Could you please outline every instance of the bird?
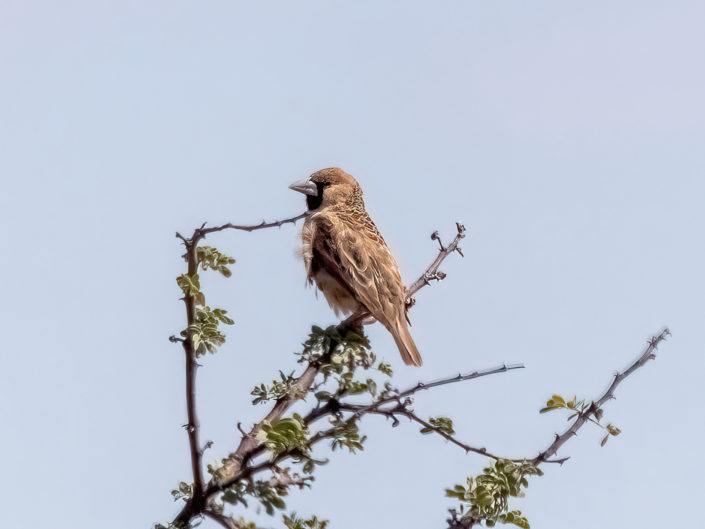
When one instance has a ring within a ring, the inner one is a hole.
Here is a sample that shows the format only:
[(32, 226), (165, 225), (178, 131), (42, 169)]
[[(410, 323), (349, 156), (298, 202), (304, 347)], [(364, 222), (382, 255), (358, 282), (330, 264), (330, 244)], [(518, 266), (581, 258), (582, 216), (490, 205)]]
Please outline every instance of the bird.
[(366, 211), (361, 187), (354, 177), (336, 166), (317, 171), (307, 178), (291, 184), (288, 188), (306, 195), (308, 211), (301, 233), (302, 244), (301, 255), (305, 265), (308, 283), (321, 291), (337, 317), (340, 313), (364, 316), (370, 315), (384, 326), (393, 336), (405, 365), (422, 366), (422, 359), (409, 331), (405, 290), (396, 261), (378, 229)]

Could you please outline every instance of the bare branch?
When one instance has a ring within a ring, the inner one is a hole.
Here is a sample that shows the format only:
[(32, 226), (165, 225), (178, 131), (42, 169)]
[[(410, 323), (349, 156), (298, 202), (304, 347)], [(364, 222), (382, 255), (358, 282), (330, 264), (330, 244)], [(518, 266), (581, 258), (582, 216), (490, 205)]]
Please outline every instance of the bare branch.
[(205, 228), (206, 222), (199, 228), (195, 229), (191, 238), (187, 239), (177, 232), (176, 237), (181, 239), (185, 245), (197, 245), (199, 241), (207, 236), (208, 234), (225, 230), (231, 229), (250, 232), (275, 227), (280, 227), (285, 224), (291, 223), (293, 224), (307, 216), (309, 212), (304, 212), (296, 216), (271, 222), (262, 221), (261, 223), (253, 225), (237, 225), (230, 223), (215, 227)]
[(432, 240), (438, 240), (440, 247), (439, 253), (436, 258), (419, 278), (406, 289), (406, 300), (407, 306), (411, 306), (414, 302), (412, 296), (422, 288), (430, 283), (431, 279), (440, 281), (446, 277), (445, 273), (439, 272), (439, 268), (443, 261), (451, 254), (456, 251), (463, 257), (463, 253), (459, 246), (460, 241), (465, 237), (466, 229), (462, 224), (456, 222), (457, 233), (454, 239), (448, 246), (443, 246), (437, 230), (431, 236)]
[(561, 434), (557, 435), (553, 443), (532, 461), (536, 464), (546, 462), (548, 458), (556, 454), (559, 449), (573, 436), (577, 435), (577, 431), (590, 419), (601, 406), (609, 400), (614, 398), (614, 392), (619, 384), (626, 378), (649, 361), (655, 358), (655, 352), (659, 344), (669, 336), (670, 332), (668, 328), (664, 328), (660, 333), (649, 340), (645, 349), (639, 357), (626, 369), (622, 372), (615, 375), (614, 379), (606, 391), (598, 400), (593, 402), (585, 412), (579, 414), (570, 427)]
[[(447, 247), (442, 244), (438, 231), (434, 231), (430, 238), (439, 242), (440, 248), (439, 253), (434, 260), (421, 275), (410, 285), (406, 289), (406, 305), (407, 309), (411, 307), (415, 304), (415, 300), (412, 296), (424, 287), (430, 284), (431, 279), (439, 281), (445, 279), (446, 274), (438, 270), (442, 263), (448, 256), (454, 252), (458, 252), (461, 256), (464, 256), (459, 246), (459, 241), (465, 237), (466, 228), (461, 223), (456, 223), (457, 234), (453, 240)], [(376, 321), (370, 314), (365, 312), (353, 314), (339, 324), (343, 328), (354, 328), (370, 324)]]
[(489, 375), (506, 372), (511, 370), (522, 369), (526, 366), (522, 364), (514, 364), (510, 365), (502, 364), (503, 365), (480, 371), (476, 371), (465, 375), (459, 374), (453, 377), (446, 378), (431, 382), (426, 383), (420, 382), (415, 386), (399, 393), (398, 397), (405, 397), (413, 394), (419, 391), (424, 390), (443, 385), (465, 381)]

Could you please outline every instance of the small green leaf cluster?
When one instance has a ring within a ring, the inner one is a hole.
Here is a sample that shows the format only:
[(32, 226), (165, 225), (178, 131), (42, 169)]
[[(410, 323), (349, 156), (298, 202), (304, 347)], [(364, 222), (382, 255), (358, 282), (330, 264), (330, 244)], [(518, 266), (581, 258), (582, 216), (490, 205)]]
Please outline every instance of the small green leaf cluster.
[(193, 493), (193, 485), (182, 481), (179, 484), (178, 488), (171, 491), (174, 501), (181, 499), (184, 501), (186, 501), (192, 497)]
[(264, 508), (267, 514), (273, 515), (276, 509), (282, 510), (286, 508), (286, 504), (283, 497), (288, 495), (288, 490), (286, 485), (282, 485), (275, 482), (258, 480), (256, 481), (238, 481), (223, 492), (222, 501), (233, 505), (242, 504), (247, 508), (248, 507), (247, 496), (252, 497), (259, 501)]
[(283, 515), (283, 520), (284, 524), (287, 529), (327, 529), (329, 522), (328, 520), (319, 520), (315, 515), (308, 519), (304, 519), (297, 517), (296, 513), (293, 512), (289, 515)]
[[(227, 315), (227, 310), (216, 308), (212, 309), (205, 305), (205, 295), (201, 290), (199, 274), (182, 274), (175, 280), (186, 298), (193, 298), (193, 302), (196, 307), (196, 319), (184, 330), (180, 334), (185, 338), (191, 340), (196, 357), (203, 355), (207, 352), (214, 354), (225, 341), (225, 336), (219, 329), (219, 324), (233, 325), (234, 321)], [(209, 246), (197, 247), (197, 260), (203, 270), (213, 269), (230, 278), (231, 272), (226, 265), (234, 263), (234, 259)]]
[[(617, 427), (610, 423), (604, 425), (600, 423), (604, 412), (602, 408), (597, 408), (594, 402), (587, 403), (584, 399), (578, 400), (577, 396), (568, 401), (559, 395), (553, 395), (547, 402), (545, 407), (540, 410), (540, 414), (559, 409), (566, 409), (573, 412), (568, 416), (567, 420), (570, 420), (581, 414), (587, 414), (590, 421), (600, 427), (607, 432), (601, 442), (601, 446), (605, 445), (610, 436), (618, 436), (622, 431)], [(592, 414), (595, 418), (594, 420), (588, 415)]]
[(204, 271), (210, 269), (217, 271), (226, 277), (230, 277), (232, 273), (228, 266), (235, 263), (235, 259), (222, 253), (215, 248), (208, 246), (201, 246), (197, 248), (197, 259), (199, 263)]
[(610, 436), (616, 436), (620, 434), (621, 433), (621, 429), (613, 425), (608, 423), (604, 428), (608, 432), (601, 441), (601, 446), (604, 446), (608, 440)]
[(309, 438), (309, 430), (307, 425), (303, 418), (295, 412), (291, 418), (284, 418), (273, 424), (263, 424), (261, 428), (262, 435), (264, 435), (264, 444), (275, 456), (287, 452), (295, 451), (302, 454), (306, 454), (311, 450), (308, 444)]
[(304, 342), (299, 362), (307, 362), (318, 366), (325, 383), (332, 379), (335, 383), (335, 389), (330, 389), (317, 391), (315, 395), (320, 402), (348, 395), (358, 395), (366, 393), (376, 397), (378, 389), (377, 383), (372, 377), (367, 377), (363, 380), (356, 379), (355, 374), (358, 369), (367, 370), (374, 369), (388, 376), (392, 377), (392, 370), (389, 364), (379, 361), (377, 357), (370, 349), (370, 344), (368, 339), (365, 335), (350, 331), (343, 336), (335, 325), (324, 329), (313, 325), (308, 341)]
[(361, 436), (359, 430), (356, 419), (354, 417), (344, 420), (338, 417), (333, 417), (330, 421), (333, 426), (331, 438), (332, 438), (331, 445), (332, 450), (347, 448), (351, 453), (355, 453), (364, 449), (363, 444), (366, 440), (366, 436)]
[(280, 380), (273, 380), (270, 385), (261, 384), (254, 387), (250, 394), (254, 397), (252, 404), (264, 403), (271, 400), (278, 400), (287, 396), (297, 399), (305, 397), (306, 392), (302, 391), (300, 387), (296, 382), (296, 378), (292, 374), (286, 375), (280, 370)]
[(227, 311), (223, 309), (215, 309), (205, 306), (197, 310), (196, 318), (196, 322), (180, 333), (185, 337), (191, 337), (196, 356), (198, 357), (203, 355), (207, 352), (213, 354), (217, 352), (217, 348), (225, 343), (226, 337), (219, 329), (219, 323), (230, 325), (234, 324), (234, 321), (226, 315)]
[(348, 371), (335, 378), (338, 380), (338, 396), (353, 395), (358, 395), (368, 393), (373, 397), (375, 397), (377, 393), (377, 384), (375, 380), (371, 378), (368, 378), (364, 381), (354, 379), (354, 371)]
[(534, 464), (526, 461), (516, 462), (503, 459), (493, 461), (478, 477), (468, 477), (465, 485), (455, 485), (453, 489), (446, 489), (446, 496), (458, 499), (469, 505), (464, 517), (477, 522), (482, 521), (490, 528), (498, 523), (513, 524), (525, 529), (529, 529), (529, 524), (526, 518), (522, 516), (520, 511), (509, 511), (508, 501), (510, 497), (520, 497), (524, 495), (522, 489), (528, 486), (527, 477), (533, 475), (543, 475), (542, 471)]
[[(547, 402), (545, 407), (540, 410), (539, 413), (544, 413), (559, 409), (566, 409), (571, 410), (577, 413), (581, 413), (590, 407), (585, 402), (585, 400), (578, 400), (576, 395), (572, 400), (567, 401), (559, 395), (553, 395)], [(575, 416), (575, 413), (569, 417), (571, 418)]]
[[(300, 357), (298, 362), (312, 363), (319, 366), (321, 373), (326, 377), (333, 373), (342, 373), (346, 367), (351, 370), (358, 366), (369, 368), (376, 359), (370, 352), (370, 344), (368, 339), (364, 334), (360, 334), (350, 330), (343, 336), (335, 325), (324, 329), (314, 325), (308, 339), (303, 344), (303, 349), (301, 353), (297, 353)], [(335, 344), (331, 352), (331, 344)]]
[(453, 422), (450, 418), (444, 417), (432, 417), (428, 421), (431, 427), (426, 426), (421, 429), (419, 433), (425, 434), (429, 434), (435, 432), (441, 432), (447, 435), (452, 435), (456, 432), (453, 427)]
[(195, 298), (196, 305), (205, 305), (205, 298), (200, 289), (200, 279), (198, 274), (188, 275), (190, 274), (183, 274), (178, 276), (176, 280), (179, 287), (185, 296)]

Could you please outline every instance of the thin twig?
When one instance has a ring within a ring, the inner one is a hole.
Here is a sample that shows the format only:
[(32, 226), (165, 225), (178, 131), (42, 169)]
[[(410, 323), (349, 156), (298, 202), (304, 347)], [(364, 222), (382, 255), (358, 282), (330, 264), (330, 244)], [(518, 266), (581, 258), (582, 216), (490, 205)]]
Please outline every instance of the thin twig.
[(436, 258), (419, 278), (406, 289), (406, 302), (408, 306), (413, 305), (412, 296), (422, 288), (430, 283), (431, 280), (441, 280), (446, 277), (444, 273), (439, 272), (439, 268), (443, 261), (451, 254), (456, 251), (463, 257), (462, 249), (459, 246), (460, 241), (466, 236), (466, 229), (461, 223), (456, 223), (457, 233), (454, 239), (448, 246), (444, 246), (441, 241), (437, 231), (432, 234), (431, 238), (438, 241), (440, 246), (439, 253)]
[[(271, 222), (262, 221), (261, 223), (253, 225), (237, 225), (229, 223), (220, 226), (205, 228), (206, 222), (199, 228), (195, 230), (190, 240), (192, 244), (197, 244), (201, 239), (206, 237), (208, 234), (225, 230), (231, 229), (250, 232), (258, 230), (276, 227), (280, 227), (285, 224), (291, 223), (293, 224), (307, 216), (309, 212), (304, 212), (296, 216)], [(187, 239), (177, 232), (176, 236), (186, 243)]]
[(604, 393), (598, 400), (593, 402), (585, 412), (579, 413), (577, 417), (570, 427), (561, 434), (556, 436), (552, 444), (542, 452), (533, 460), (534, 464), (538, 464), (544, 462), (553, 455), (573, 436), (577, 435), (577, 432), (604, 403), (611, 399), (615, 398), (614, 393), (618, 385), (626, 378), (638, 369), (642, 367), (650, 360), (655, 359), (655, 352), (659, 344), (669, 336), (670, 332), (668, 328), (664, 328), (660, 333), (649, 340), (646, 347), (642, 353), (630, 366), (620, 373), (616, 374), (612, 382)]
[(454, 376), (427, 383), (419, 382), (413, 387), (399, 393), (398, 397), (405, 397), (413, 394), (419, 391), (424, 390), (443, 385), (470, 380), (494, 374), (506, 372), (511, 370), (522, 369), (526, 366), (522, 364), (513, 364), (509, 365), (503, 364), (501, 366), (473, 372), (465, 375), (461, 374)]

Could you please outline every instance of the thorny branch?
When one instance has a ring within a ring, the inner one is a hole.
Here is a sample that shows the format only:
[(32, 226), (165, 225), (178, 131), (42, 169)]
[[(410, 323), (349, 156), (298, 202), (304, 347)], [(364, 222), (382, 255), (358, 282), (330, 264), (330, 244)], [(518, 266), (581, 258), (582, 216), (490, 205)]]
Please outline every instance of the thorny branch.
[[(572, 437), (576, 436), (579, 429), (587, 422), (591, 420), (607, 401), (615, 398), (614, 393), (619, 384), (638, 369), (644, 366), (648, 361), (656, 358), (655, 352), (661, 342), (671, 335), (669, 328), (664, 328), (661, 332), (647, 341), (647, 345), (638, 358), (623, 371), (615, 375), (611, 383), (603, 395), (591, 404), (582, 412), (578, 413), (577, 417), (570, 427), (561, 434), (556, 434), (555, 439), (548, 448), (543, 451), (533, 460), (526, 460), (537, 466), (544, 463), (552, 462), (562, 464), (570, 458), (568, 457), (550, 460), (550, 457), (555, 455), (560, 448)], [(454, 509), (449, 509), (450, 516), (447, 520), (447, 529), (470, 529), (476, 525), (480, 525), (481, 521)]]
[[(170, 337), (170, 341), (182, 344), (185, 353), (186, 373), (187, 424), (184, 426), (188, 433), (191, 462), (194, 483), (191, 504), (191, 509), (194, 514), (202, 513), (206, 505), (207, 498), (204, 494), (204, 487), (202, 461), (203, 452), (210, 446), (210, 442), (202, 447), (199, 440), (199, 424), (196, 407), (196, 386), (195, 381), (198, 364), (196, 360), (196, 347), (194, 343), (192, 334), (188, 334), (185, 339), (178, 338), (174, 336)], [(294, 217), (269, 223), (264, 221), (260, 224), (251, 226), (243, 226), (230, 223), (219, 227), (205, 228), (205, 223), (199, 228), (195, 230), (190, 238), (186, 238), (177, 232), (176, 237), (181, 239), (186, 249), (187, 272), (189, 276), (196, 276), (199, 264), (197, 254), (198, 244), (207, 234), (228, 229), (234, 229), (248, 231), (280, 226), (287, 223), (293, 223), (306, 216), (306, 212)], [(187, 329), (196, 324), (197, 314), (196, 297), (189, 295), (184, 295), (183, 300), (185, 304), (187, 315)]]
[(188, 246), (189, 242), (193, 245), (197, 245), (199, 241), (207, 236), (208, 234), (229, 229), (251, 232), (253, 231), (275, 227), (280, 227), (285, 224), (291, 223), (294, 224), (299, 220), (305, 218), (308, 214), (306, 211), (296, 216), (267, 223), (264, 219), (260, 224), (252, 225), (237, 225), (230, 223), (215, 227), (206, 228), (206, 223), (203, 223), (201, 227), (196, 229), (190, 239), (187, 239), (177, 232), (175, 237), (179, 238)]
[[(278, 400), (264, 419), (253, 426), (247, 434), (243, 436), (237, 449), (225, 460), (222, 471), (226, 478), (219, 480), (212, 479), (204, 489), (202, 478), (202, 450), (198, 441), (199, 426), (196, 413), (195, 398), (195, 375), (197, 364), (195, 360), (195, 348), (191, 338), (182, 341), (187, 358), (186, 375), (188, 430), (194, 482), (193, 494), (173, 521), (174, 526), (184, 525), (195, 516), (203, 513), (209, 500), (213, 495), (239, 480), (250, 476), (260, 468), (247, 466), (250, 461), (265, 449), (256, 437), (263, 424), (274, 424), (294, 405), (298, 398), (290, 396), (286, 396)], [(230, 223), (216, 227), (207, 228), (205, 223), (194, 231), (189, 239), (177, 232), (176, 237), (182, 240), (186, 248), (186, 256), (189, 275), (194, 275), (198, 270), (197, 247), (199, 242), (209, 234), (229, 229), (251, 231), (281, 226), (288, 223), (293, 223), (305, 217), (307, 212), (293, 217), (268, 223), (264, 221), (256, 225), (237, 225)], [(442, 262), (452, 253), (456, 251), (463, 256), (458, 244), (460, 240), (465, 237), (465, 226), (456, 222), (457, 235), (447, 247), (443, 246), (437, 231), (430, 237), (434, 240), (438, 240), (440, 247), (439, 253), (431, 264), (418, 279), (407, 288), (407, 306), (411, 306), (414, 302), (411, 296), (430, 283), (431, 279), (442, 280), (446, 275), (438, 271)], [(310, 364), (297, 379), (298, 394), (305, 394), (313, 384), (319, 370), (318, 365)], [(187, 309), (188, 325), (195, 323), (196, 312), (195, 300), (190, 296), (184, 296)], [(477, 373), (461, 379), (456, 377), (444, 383), (469, 379), (484, 375)], [(340, 330), (347, 328), (351, 319), (340, 323)], [(328, 354), (331, 355), (337, 344), (332, 342)], [(366, 324), (370, 321), (362, 320), (356, 323)], [(423, 388), (418, 386), (410, 394)], [(435, 382), (428, 388), (441, 384)]]
[(518, 369), (522, 369), (526, 366), (522, 364), (515, 364), (509, 365), (503, 364), (500, 366), (480, 371), (476, 371), (465, 375), (461, 374), (427, 383), (419, 382), (413, 387), (399, 393), (398, 397), (405, 397), (413, 394), (421, 390), (425, 390), (444, 385), (477, 378), (497, 373)]
[[(498, 460), (507, 459), (491, 453), (485, 448), (475, 447), (461, 441), (456, 437), (434, 427), (429, 423), (415, 414), (411, 406), (412, 402), (409, 397), (419, 391), (439, 386), (473, 379), (485, 376), (524, 368), (524, 364), (504, 365), (464, 375), (460, 374), (450, 377), (427, 383), (420, 382), (414, 386), (406, 390), (398, 392), (389, 387), (371, 404), (366, 406), (339, 402), (336, 407), (341, 410), (353, 412), (353, 416), (359, 418), (367, 414), (375, 414), (385, 416), (393, 421), (392, 426), (398, 426), (397, 415), (406, 417), (430, 430), (433, 430), (447, 440), (463, 449), (466, 453), (473, 452)], [(561, 463), (563, 461), (546, 459), (545, 463)], [(525, 458), (510, 459), (517, 462), (525, 461)], [(395, 405), (383, 407), (392, 403)]]
[(445, 273), (439, 271), (439, 267), (448, 256), (454, 252), (458, 252), (464, 258), (464, 254), (459, 246), (460, 241), (466, 236), (466, 229), (464, 225), (456, 223), (457, 234), (453, 240), (448, 246), (444, 246), (437, 230), (433, 232), (430, 239), (438, 241), (440, 248), (439, 254), (435, 259), (418, 279), (408, 287), (406, 292), (407, 298), (406, 302), (408, 306), (412, 306), (415, 302), (412, 296), (423, 287), (429, 284), (431, 280), (441, 281), (446, 277)]
[[(642, 367), (650, 360), (655, 359), (655, 353), (659, 344), (667, 338), (671, 334), (668, 328), (664, 328), (660, 333), (652, 337), (647, 343), (646, 347), (642, 353), (629, 367), (620, 373), (616, 374), (612, 382), (606, 391), (597, 401), (593, 401), (589, 407), (584, 412), (580, 413), (570, 427), (561, 434), (557, 434), (555, 439), (551, 445), (538, 455), (533, 461), (536, 464), (546, 462), (548, 458), (556, 454), (559, 449), (565, 444), (570, 437), (577, 435), (577, 431), (609, 400), (614, 399), (614, 392), (619, 384), (626, 378), (638, 369)], [(566, 457), (559, 461), (564, 462), (569, 458)]]

